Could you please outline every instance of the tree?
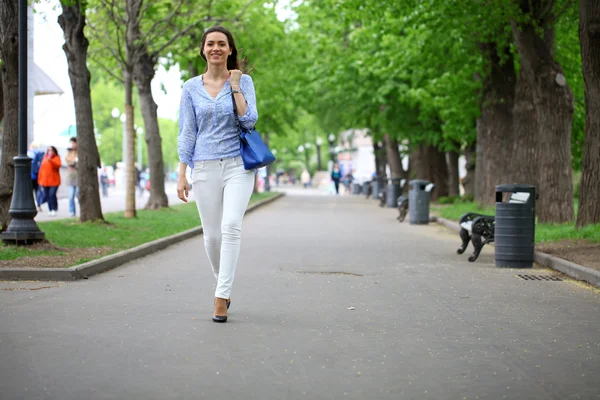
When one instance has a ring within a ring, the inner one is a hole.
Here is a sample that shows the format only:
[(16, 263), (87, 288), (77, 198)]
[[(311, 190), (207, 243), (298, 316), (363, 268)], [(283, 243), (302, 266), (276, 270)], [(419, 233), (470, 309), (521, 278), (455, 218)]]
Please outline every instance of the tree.
[(2, 152), (0, 167), (0, 225), (3, 231), (7, 228), (11, 219), (9, 211), (14, 183), (14, 170), (13, 157), (18, 154), (18, 11), (18, 0), (8, 0), (0, 2), (0, 58), (2, 62), (2, 81), (4, 110)]
[(579, 211), (576, 223), (578, 227), (593, 223), (600, 223), (600, 93), (600, 2), (593, 0), (580, 0), (580, 17), (579, 32), (581, 47), (582, 66), (585, 85), (586, 115), (584, 152), (579, 204)]
[(87, 67), (87, 54), (89, 43), (84, 33), (87, 2), (79, 0), (61, 0), (62, 14), (58, 17), (58, 21), (64, 33), (65, 42), (63, 49), (67, 58), (69, 75), (71, 83), (75, 105), (78, 151), (78, 179), (80, 211), (80, 217), (81, 221), (103, 220), (99, 191), (97, 168), (101, 166), (94, 130), (92, 105), (90, 90), (90, 73)]
[(571, 126), (573, 119), (573, 96), (560, 65), (556, 62), (554, 45), (555, 39), (554, 23), (557, 15), (554, 0), (532, 2), (528, 0), (520, 0), (518, 4), (521, 15), (516, 16), (512, 23), (513, 36), (519, 57), (520, 65), (515, 101), (514, 149), (516, 157), (512, 165), (516, 168), (514, 176), (523, 178), (514, 181), (536, 185), (540, 196), (537, 208), (537, 215), (540, 222), (554, 222), (558, 223), (572, 221), (574, 217), (571, 159)]
[(1, 123), (4, 117), (4, 98), (2, 80), (2, 60), (0, 60), (0, 123)]

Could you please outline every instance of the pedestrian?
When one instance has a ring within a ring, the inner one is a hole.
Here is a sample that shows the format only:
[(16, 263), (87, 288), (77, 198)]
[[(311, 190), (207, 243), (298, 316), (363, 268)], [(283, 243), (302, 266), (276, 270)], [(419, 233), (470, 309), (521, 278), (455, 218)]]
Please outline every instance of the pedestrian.
[(60, 172), (61, 162), (57, 149), (53, 146), (49, 146), (42, 161), (38, 175), (38, 183), (43, 191), (44, 199), (48, 204), (49, 211), (50, 216), (55, 216), (58, 207), (58, 203), (56, 194), (61, 182)]
[[(253, 128), (258, 118), (254, 86), (251, 77), (245, 73), (245, 61), (238, 60), (236, 47), (231, 32), (219, 25), (209, 29), (203, 34), (201, 42), (201, 56), (207, 63), (204, 73), (185, 82), (182, 89), (178, 141), (178, 151), (180, 159), (177, 188), (178, 198), (187, 203), (189, 185), (185, 174), (188, 164), (192, 170), (193, 193), (203, 227), (205, 249), (217, 282), (212, 320), (216, 322), (226, 322), (228, 309), (231, 303), (231, 291), (240, 251), (242, 220), (254, 187), (255, 171), (245, 169), (241, 155), (238, 122), (246, 129)], [(235, 100), (237, 115), (233, 112), (233, 100)]]
[(304, 169), (301, 175), (301, 182), (306, 190), (310, 185), (310, 174), (308, 170), (306, 169)]
[(76, 215), (76, 210), (75, 199), (78, 198), (78, 160), (77, 141), (76, 137), (70, 137), (70, 144), (71, 147), (67, 149), (67, 153), (65, 157), (65, 161), (67, 165), (66, 182), (68, 189), (69, 213), (72, 217)]
[(100, 183), (102, 191), (102, 196), (107, 198), (108, 194), (108, 187), (110, 182), (109, 179), (107, 169), (108, 168), (104, 167), (100, 175)]
[(45, 154), (43, 150), (40, 150), (35, 142), (31, 142), (30, 149), (27, 154), (32, 160), (31, 173), (32, 187), (34, 192), (34, 196), (37, 207), (38, 212), (42, 211), (41, 205), (44, 203), (43, 192), (39, 187), (38, 180), (38, 176), (40, 167)]
[(332, 170), (331, 174), (331, 178), (334, 183), (336, 194), (337, 195), (339, 195), (339, 188), (341, 176), (341, 172), (338, 164), (336, 163), (335, 163)]

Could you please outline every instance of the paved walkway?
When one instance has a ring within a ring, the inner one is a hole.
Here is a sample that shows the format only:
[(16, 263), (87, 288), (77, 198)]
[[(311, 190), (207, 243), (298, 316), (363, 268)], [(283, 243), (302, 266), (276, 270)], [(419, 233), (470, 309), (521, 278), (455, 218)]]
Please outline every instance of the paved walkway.
[(550, 273), (538, 270), (519, 271), (494, 268), (490, 249), (486, 249), (475, 264), (455, 254), (459, 237), (436, 225), (418, 226), (397, 223), (394, 209), (380, 209), (375, 201), (363, 197), (303, 196), (290, 195), (246, 217), (242, 254), (227, 324), (216, 324), (211, 321), (213, 281), (200, 236), (88, 280), (69, 283), (0, 283), (0, 373), (0, 399), (505, 399), (597, 399), (600, 395), (600, 294), (573, 282), (523, 281), (516, 273)]

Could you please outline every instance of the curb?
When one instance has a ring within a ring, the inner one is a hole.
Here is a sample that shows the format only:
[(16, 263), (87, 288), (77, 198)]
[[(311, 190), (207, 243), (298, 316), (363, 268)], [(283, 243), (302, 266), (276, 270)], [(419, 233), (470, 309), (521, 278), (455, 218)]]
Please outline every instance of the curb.
[[(597, 287), (600, 287), (600, 272), (554, 256), (538, 251), (534, 251), (534, 261), (538, 264), (545, 267), (554, 269), (563, 273), (575, 279), (587, 282)], [(437, 222), (442, 225), (458, 233), (461, 229), (458, 223), (437, 216)]]
[[(202, 234), (203, 230), (201, 226), (192, 229), (146, 243), (133, 248), (129, 249), (78, 265), (67, 268), (10, 268), (0, 269), (0, 280), (28, 280), (51, 281), (72, 281), (82, 279), (86, 279), (91, 276), (110, 270), (133, 260), (144, 257), (161, 250), (167, 247), (198, 235)], [(264, 206), (284, 196), (286, 193), (279, 193), (271, 198), (260, 201), (248, 207), (246, 214)]]

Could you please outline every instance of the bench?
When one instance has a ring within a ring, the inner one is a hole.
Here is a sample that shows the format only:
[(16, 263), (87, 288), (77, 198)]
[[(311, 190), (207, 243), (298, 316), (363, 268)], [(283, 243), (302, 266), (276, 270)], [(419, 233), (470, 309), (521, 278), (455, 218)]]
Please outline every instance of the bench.
[[(457, 250), (457, 254), (464, 254), (470, 240), (473, 244), (474, 250), (473, 254), (467, 259), (471, 262), (476, 261), (483, 247), (489, 243), (494, 242), (495, 236), (495, 217), (474, 213), (467, 213), (460, 217), (459, 224), (461, 228), (459, 233), (462, 243), (461, 247)], [(526, 204), (529, 199), (530, 193), (520, 192), (512, 193), (508, 203)]]

